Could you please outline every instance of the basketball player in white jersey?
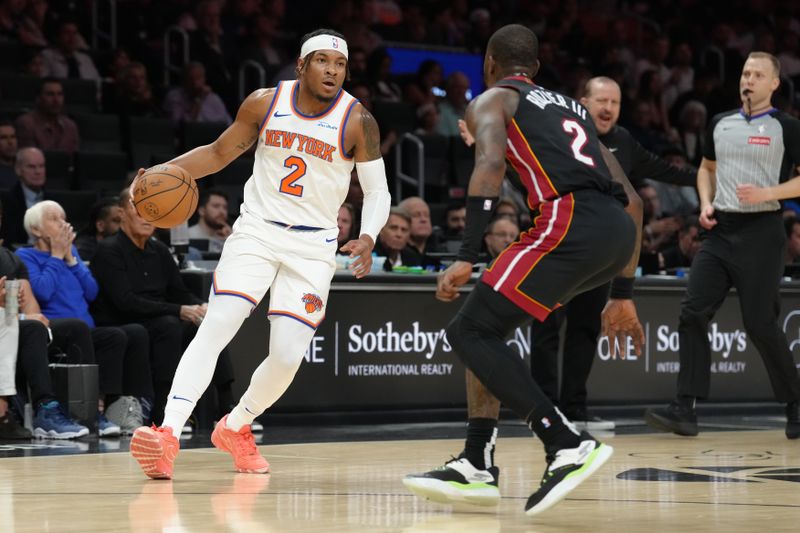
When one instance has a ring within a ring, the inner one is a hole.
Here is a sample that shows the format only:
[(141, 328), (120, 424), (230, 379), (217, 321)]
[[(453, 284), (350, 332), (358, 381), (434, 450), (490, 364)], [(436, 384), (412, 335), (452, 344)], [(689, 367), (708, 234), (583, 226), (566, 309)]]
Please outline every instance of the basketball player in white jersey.
[(337, 249), (337, 213), (345, 198), (354, 163), (365, 195), (360, 236), (341, 247), (356, 258), (351, 267), (357, 279), (370, 273), (374, 240), (388, 218), (390, 201), (376, 120), (361, 104), (341, 88), (348, 74), (348, 46), (340, 33), (324, 29), (304, 35), (297, 64), (297, 81), (282, 81), (274, 88), (256, 90), (241, 104), (235, 121), (214, 143), (194, 149), (170, 161), (197, 179), (217, 172), (256, 143), (254, 172), (245, 185), (241, 214), (225, 244), (214, 277), (207, 312), (195, 337), (181, 358), (169, 395), (162, 427), (138, 427), (131, 441), (131, 452), (150, 478), (171, 479), (181, 430), (211, 379), (218, 355), (270, 288), (270, 332), (268, 356), (253, 373), (250, 384), (237, 406), (217, 424), (212, 436), (213, 445), (232, 454), (237, 472), (268, 473), (269, 465), (257, 450), (249, 424), (280, 397), (290, 385), (319, 323), (323, 320)]

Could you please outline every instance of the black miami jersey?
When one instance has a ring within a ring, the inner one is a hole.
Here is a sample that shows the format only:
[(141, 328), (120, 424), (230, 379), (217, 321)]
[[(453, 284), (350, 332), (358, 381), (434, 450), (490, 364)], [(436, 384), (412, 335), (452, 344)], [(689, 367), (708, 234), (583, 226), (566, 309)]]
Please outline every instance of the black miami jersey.
[(623, 204), (627, 204), (627, 197), (621, 185), (613, 181), (601, 154), (597, 131), (587, 110), (577, 101), (534, 84), (525, 77), (510, 77), (499, 81), (496, 86), (510, 88), (518, 91), (520, 95), (518, 108), (507, 128), (506, 158), (519, 178), (519, 186), (523, 188), (529, 208), (536, 211), (541, 204), (580, 190), (593, 189), (618, 198)]

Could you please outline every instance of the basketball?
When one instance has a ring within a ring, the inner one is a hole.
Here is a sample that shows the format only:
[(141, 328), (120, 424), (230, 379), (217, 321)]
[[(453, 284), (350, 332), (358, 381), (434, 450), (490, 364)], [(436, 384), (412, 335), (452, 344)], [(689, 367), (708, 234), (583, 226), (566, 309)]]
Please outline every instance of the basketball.
[(160, 228), (170, 228), (185, 222), (194, 212), (198, 203), (198, 192), (196, 182), (185, 170), (178, 166), (170, 164), (162, 164), (150, 168), (136, 181), (132, 196), (132, 202), (138, 213), (145, 220)]

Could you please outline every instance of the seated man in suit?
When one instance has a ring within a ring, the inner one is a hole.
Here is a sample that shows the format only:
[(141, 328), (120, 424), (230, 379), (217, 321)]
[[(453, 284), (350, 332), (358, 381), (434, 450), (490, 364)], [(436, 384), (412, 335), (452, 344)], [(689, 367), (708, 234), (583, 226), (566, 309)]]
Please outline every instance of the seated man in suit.
[[(181, 278), (180, 272), (167, 246), (152, 237), (155, 227), (140, 217), (130, 201), (130, 190), (126, 188), (121, 192), (119, 202), (122, 212), (120, 231), (100, 242), (90, 268), (99, 286), (99, 293), (91, 308), (97, 325), (117, 325), (135, 322), (142, 324), (150, 335), (150, 352), (156, 401), (152, 413), (153, 421), (160, 423), (174, 374), (183, 351), (193, 337), (206, 312), (207, 304), (188, 290)], [(227, 352), (223, 351), (219, 359), (214, 377), (221, 416), (233, 406), (231, 387), (233, 379), (233, 369)]]
[(23, 221), (25, 212), (29, 207), (49, 197), (44, 189), (47, 180), (45, 169), (45, 157), (40, 149), (33, 147), (19, 149), (16, 157), (15, 170), (19, 179), (14, 186), (3, 194), (2, 202), (5, 207), (2, 214), (2, 221), (0, 225), (0, 235), (6, 246), (28, 243), (28, 235), (24, 228)]

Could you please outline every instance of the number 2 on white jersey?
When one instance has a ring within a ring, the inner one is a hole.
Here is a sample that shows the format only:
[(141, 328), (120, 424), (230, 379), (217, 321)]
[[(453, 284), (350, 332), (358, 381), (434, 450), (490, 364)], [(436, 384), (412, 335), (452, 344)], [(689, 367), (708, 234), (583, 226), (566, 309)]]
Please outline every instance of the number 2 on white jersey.
[(565, 132), (569, 134), (573, 134), (574, 138), (571, 144), (571, 148), (575, 159), (587, 165), (594, 167), (595, 163), (591, 156), (584, 155), (581, 151), (587, 142), (587, 135), (584, 129), (577, 121), (569, 119), (562, 120), (562, 126)]
[(306, 164), (304, 160), (296, 156), (290, 156), (284, 162), (284, 167), (292, 169), (291, 173), (281, 179), (279, 188), (280, 192), (291, 196), (302, 197), (303, 193), (303, 186), (294, 183), (306, 174)]

